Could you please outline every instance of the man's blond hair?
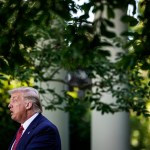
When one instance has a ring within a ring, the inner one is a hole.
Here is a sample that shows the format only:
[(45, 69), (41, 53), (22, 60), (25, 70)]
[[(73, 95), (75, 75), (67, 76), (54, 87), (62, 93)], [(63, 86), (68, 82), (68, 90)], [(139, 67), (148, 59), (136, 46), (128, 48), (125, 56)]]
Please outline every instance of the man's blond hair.
[(34, 111), (37, 112), (43, 113), (42, 112), (42, 105), (40, 101), (40, 97), (39, 93), (35, 88), (29, 87), (18, 87), (20, 88), (16, 88), (8, 91), (8, 92), (10, 95), (17, 92), (21, 92), (22, 93), (25, 100), (30, 100), (32, 102)]

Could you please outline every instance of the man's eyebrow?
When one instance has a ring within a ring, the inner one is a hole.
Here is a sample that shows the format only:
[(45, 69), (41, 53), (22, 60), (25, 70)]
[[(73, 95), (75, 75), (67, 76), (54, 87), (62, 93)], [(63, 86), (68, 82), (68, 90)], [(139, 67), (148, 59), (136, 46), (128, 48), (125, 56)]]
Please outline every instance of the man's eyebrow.
[(11, 99), (18, 98), (18, 96), (10, 96)]

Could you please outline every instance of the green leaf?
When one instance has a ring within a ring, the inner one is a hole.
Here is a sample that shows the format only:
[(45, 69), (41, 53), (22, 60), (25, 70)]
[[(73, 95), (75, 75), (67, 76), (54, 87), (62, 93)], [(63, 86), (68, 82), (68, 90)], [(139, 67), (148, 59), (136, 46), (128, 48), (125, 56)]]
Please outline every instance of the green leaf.
[(114, 27), (114, 23), (111, 21), (107, 19), (103, 19), (103, 20), (108, 27)]
[(108, 4), (107, 7), (107, 15), (109, 19), (114, 18), (115, 18), (115, 15), (113, 7), (110, 7)]
[(123, 16), (121, 19), (124, 23), (128, 23), (130, 26), (134, 26), (138, 24), (139, 21), (135, 18), (131, 16), (127, 15)]

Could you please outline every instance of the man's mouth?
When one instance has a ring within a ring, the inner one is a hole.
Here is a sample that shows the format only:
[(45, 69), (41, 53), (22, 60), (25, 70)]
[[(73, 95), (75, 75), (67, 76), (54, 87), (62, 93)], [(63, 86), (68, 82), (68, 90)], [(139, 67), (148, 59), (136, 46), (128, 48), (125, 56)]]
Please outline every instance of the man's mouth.
[(11, 116), (13, 113), (13, 111), (11, 109), (10, 112)]

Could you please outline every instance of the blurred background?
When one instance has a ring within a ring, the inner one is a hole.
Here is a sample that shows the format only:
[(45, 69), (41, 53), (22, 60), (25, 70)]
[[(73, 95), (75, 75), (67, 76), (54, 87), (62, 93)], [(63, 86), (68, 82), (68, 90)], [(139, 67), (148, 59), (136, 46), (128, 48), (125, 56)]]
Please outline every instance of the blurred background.
[(78, 149), (95, 150), (150, 150), (150, 144), (149, 140), (150, 132), (150, 121), (149, 117), (150, 113), (150, 41), (149, 43), (150, 35), (150, 0), (100, 0), (55, 0), (51, 1), (47, 0), (43, 1), (39, 0), (1, 0), (0, 3), (0, 95), (0, 142), (1, 150), (7, 149), (17, 129), (18, 124), (11, 120), (8, 107), (9, 101), (8, 90), (20, 86), (31, 86), (37, 89), (41, 95), (41, 99), (44, 110), (43, 114), (57, 126), (59, 130), (62, 142), (62, 150), (74, 150)]

